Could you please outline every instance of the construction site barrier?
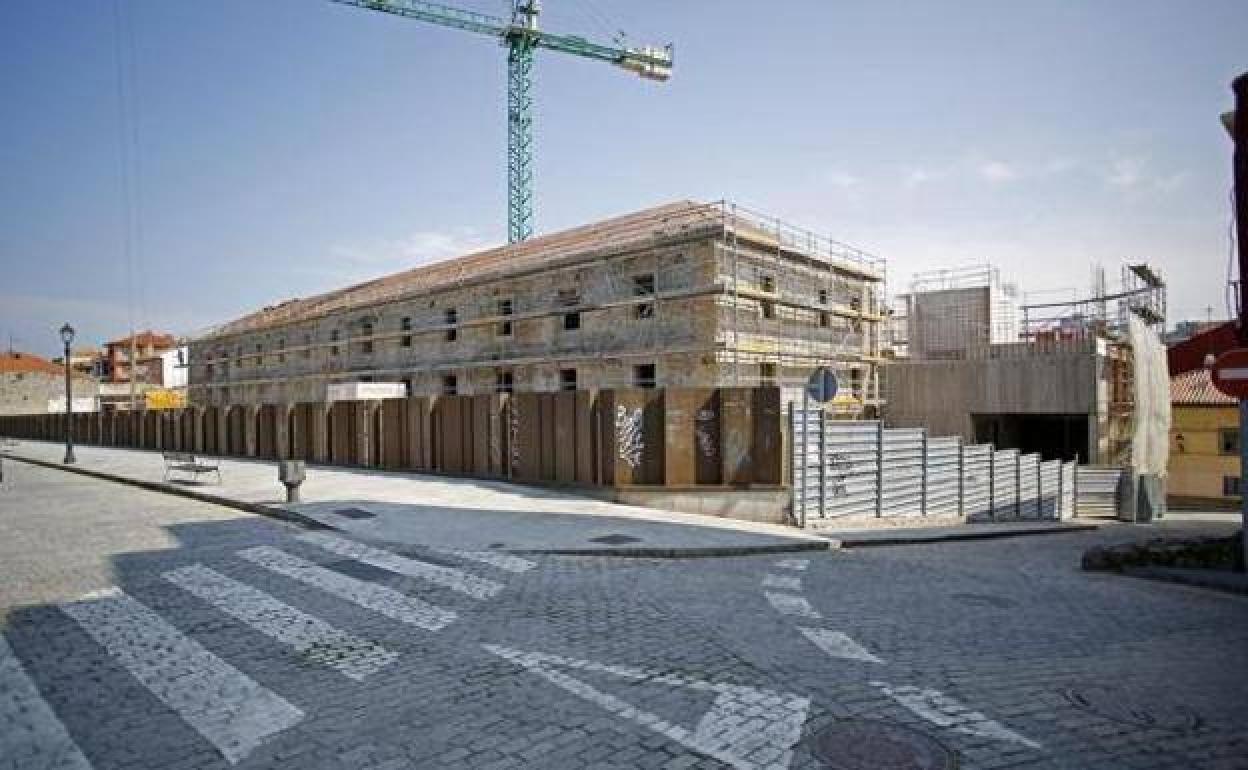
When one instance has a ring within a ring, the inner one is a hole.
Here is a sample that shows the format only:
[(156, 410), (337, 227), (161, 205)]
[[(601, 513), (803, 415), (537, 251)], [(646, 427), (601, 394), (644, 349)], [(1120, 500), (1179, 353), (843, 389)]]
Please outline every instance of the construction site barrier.
[[(782, 485), (785, 480), (782, 412), (778, 387), (678, 388), (434, 396), (362, 401), (187, 407), (181, 409), (84, 413), (72, 415), (75, 441), (81, 444), (275, 460), (297, 459), (315, 463), (582, 486), (746, 487)], [(0, 436), (19, 439), (64, 441), (67, 416), (63, 414), (0, 416)]]

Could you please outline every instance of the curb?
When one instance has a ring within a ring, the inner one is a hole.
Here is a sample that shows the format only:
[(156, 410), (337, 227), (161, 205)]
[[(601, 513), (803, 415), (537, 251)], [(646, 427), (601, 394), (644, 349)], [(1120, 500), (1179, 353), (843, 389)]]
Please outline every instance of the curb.
[[(105, 472), (9, 454), (4, 457), (34, 465), (77, 474), (166, 494), (174, 495), (285, 521), (311, 529), (348, 532), (283, 507), (246, 502), (165, 483), (141, 480)], [(753, 546), (721, 546), (678, 548), (651, 548), (641, 547), (616, 549), (608, 548), (525, 549), (507, 550), (503, 552), (526, 555), (611, 556), (625, 558), (675, 559), (725, 557), (807, 551), (825, 551), (836, 547), (835, 541), (800, 541)]]
[(334, 529), (316, 520), (290, 510), (258, 503), (251, 503), (177, 486), (164, 482), (147, 481), (89, 469), (9, 454), (3, 456), (21, 462), (56, 470), (73, 473), (171, 495), (183, 497), (298, 524), (310, 529)]
[(1099, 530), (1100, 524), (1073, 524), (1067, 526), (1002, 530), (954, 532), (942, 534), (914, 535), (900, 535), (881, 537), (857, 537), (851, 536), (831, 538), (844, 549), (928, 544), (1041, 535), (1054, 535)]
[(1120, 574), (1130, 577), (1205, 589), (1235, 595), (1248, 596), (1248, 583), (1231, 583), (1219, 580), (1214, 577), (1173, 572), (1164, 568), (1144, 567), (1130, 567), (1121, 570)]
[(835, 541), (829, 540), (824, 542), (802, 541), (762, 545), (655, 548), (638, 547), (613, 549), (603, 548), (518, 549), (505, 552), (519, 555), (609, 556), (607, 557), (674, 559), (726, 557), (797, 552), (824, 551), (839, 547)]

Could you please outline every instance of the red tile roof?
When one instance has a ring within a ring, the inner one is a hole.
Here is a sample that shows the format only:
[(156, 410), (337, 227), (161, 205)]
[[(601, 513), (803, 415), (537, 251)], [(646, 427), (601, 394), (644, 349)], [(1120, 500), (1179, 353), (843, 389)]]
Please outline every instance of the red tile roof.
[(1171, 403), (1177, 406), (1236, 406), (1238, 401), (1216, 389), (1212, 384), (1209, 370), (1202, 367), (1173, 376), (1170, 381)]
[(27, 353), (10, 351), (0, 354), (0, 373), (20, 373), (39, 372), (53, 374), (63, 374), (63, 368), (41, 357)]
[[(149, 346), (158, 349), (166, 349), (175, 347), (176, 341), (173, 335), (157, 333), (148, 329), (148, 331), (138, 332), (133, 335), (135, 346), (141, 348)], [(111, 347), (126, 347), (130, 346), (131, 336), (110, 341), (106, 344)]]

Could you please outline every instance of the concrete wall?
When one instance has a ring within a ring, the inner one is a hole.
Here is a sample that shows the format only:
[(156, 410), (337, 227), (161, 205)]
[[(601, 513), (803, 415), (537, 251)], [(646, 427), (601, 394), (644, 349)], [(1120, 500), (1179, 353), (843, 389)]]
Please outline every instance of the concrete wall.
[(906, 361), (890, 364), (886, 379), (886, 418), (889, 425), (897, 427), (927, 427), (932, 435), (957, 435), (970, 442), (975, 439), (971, 416), (977, 414), (1090, 414), (1090, 423), (1095, 422), (1101, 388), (1099, 358), (1092, 353), (1038, 353), (1028, 356), (938, 361)]
[[(49, 412), (49, 402), (59, 399), (60, 410), (64, 410), (65, 381), (63, 375), (40, 372), (9, 372), (0, 374), (0, 415), (45, 414)], [(75, 377), (73, 384), (75, 406), (79, 406), (79, 399), (88, 398), (94, 400), (97, 394), (97, 383), (89, 378)]]

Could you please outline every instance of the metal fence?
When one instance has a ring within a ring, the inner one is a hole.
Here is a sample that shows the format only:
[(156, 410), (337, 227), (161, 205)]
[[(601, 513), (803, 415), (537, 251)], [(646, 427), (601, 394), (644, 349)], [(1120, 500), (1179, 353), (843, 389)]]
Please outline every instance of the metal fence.
[(1077, 467), (1075, 462), (1045, 461), (1037, 454), (997, 448), (989, 444), (967, 445), (956, 437), (929, 437), (923, 428), (885, 428), (880, 421), (837, 421), (818, 409), (803, 410), (794, 405), (789, 414), (792, 460), (793, 514), (797, 521), (851, 517), (960, 516), (972, 521), (1052, 520), (1073, 518), (1082, 507), (1097, 511), (1115, 508), (1118, 469)]

